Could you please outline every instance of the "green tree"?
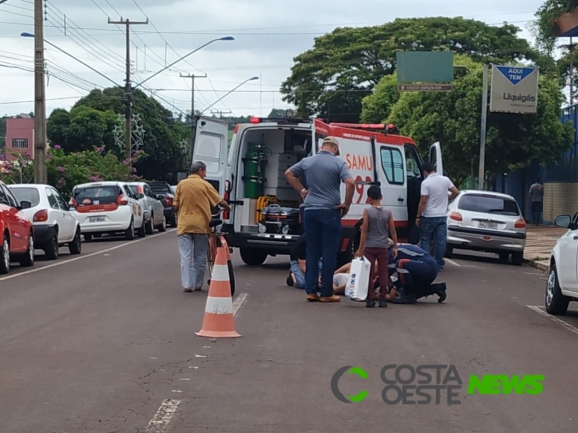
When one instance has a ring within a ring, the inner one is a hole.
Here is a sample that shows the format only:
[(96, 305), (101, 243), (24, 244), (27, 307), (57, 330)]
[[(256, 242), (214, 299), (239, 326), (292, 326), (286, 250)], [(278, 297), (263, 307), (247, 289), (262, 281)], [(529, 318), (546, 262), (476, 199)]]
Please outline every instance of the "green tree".
[[(67, 151), (90, 149), (94, 146), (105, 146), (107, 150), (112, 150), (119, 155), (123, 154), (115, 144), (112, 131), (117, 123), (117, 114), (124, 115), (123, 88), (114, 87), (101, 90), (94, 90), (76, 103), (67, 116), (65, 110), (55, 110), (48, 121), (48, 135), (52, 143), (59, 144)], [(182, 144), (183, 140), (189, 140), (190, 126), (174, 118), (172, 113), (161, 105), (157, 100), (136, 89), (133, 93), (133, 113), (139, 114), (144, 131), (143, 149), (147, 156), (142, 158), (135, 164), (138, 174), (148, 179), (176, 181), (177, 171), (187, 170), (185, 154), (186, 148)]]
[(396, 54), (398, 50), (434, 51), (449, 50), (455, 53), (468, 55), (475, 60), (500, 63), (516, 60), (539, 61), (540, 55), (529, 46), (528, 42), (517, 36), (521, 29), (512, 25), (492, 26), (479, 21), (461, 18), (434, 17), (430, 18), (399, 19), (379, 26), (355, 28), (339, 28), (330, 33), (315, 39), (313, 48), (295, 57), (291, 74), (282, 85), (281, 92), (285, 95), (284, 100), (295, 105), (301, 115), (317, 114), (331, 121), (357, 121), (361, 113), (362, 101), (385, 76), (394, 74), (396, 67)]
[[(458, 185), (467, 178), (471, 171), (472, 164), (477, 167), (479, 159), (479, 144), (481, 115), (480, 104), (482, 93), (482, 65), (464, 57), (458, 57), (456, 63), (467, 66), (472, 72), (455, 78), (453, 91), (440, 93), (419, 92), (402, 94), (386, 120), (398, 126), (402, 134), (412, 137), (418, 144), (421, 151), (425, 154), (432, 142), (441, 141), (444, 161), (444, 168)], [(544, 164), (554, 161), (562, 151), (569, 149), (573, 141), (574, 128), (568, 123), (561, 123), (561, 107), (563, 100), (563, 95), (556, 79), (545, 75), (539, 78), (538, 113), (534, 115), (526, 114), (488, 113), (486, 153), (486, 170), (490, 173), (498, 174), (526, 166), (536, 160)], [(377, 92), (371, 98), (379, 99), (381, 95)], [(368, 107), (378, 102), (366, 101)]]

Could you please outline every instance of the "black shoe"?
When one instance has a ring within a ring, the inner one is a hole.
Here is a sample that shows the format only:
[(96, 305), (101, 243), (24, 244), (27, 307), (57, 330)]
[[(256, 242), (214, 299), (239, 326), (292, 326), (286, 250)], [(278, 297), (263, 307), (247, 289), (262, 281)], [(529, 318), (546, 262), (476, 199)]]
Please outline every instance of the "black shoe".
[(290, 270), (288, 277), (287, 276), (286, 282), (287, 286), (291, 287), (295, 285), (294, 284), (291, 271)]
[(366, 299), (366, 308), (374, 308), (375, 306), (375, 301), (372, 299)]
[(433, 285), (435, 289), (435, 293), (439, 296), (438, 303), (442, 303), (446, 300), (447, 296), (447, 287), (445, 282), (441, 282)]
[(385, 299), (380, 299), (379, 302), (379, 308), (386, 308), (388, 307), (387, 302)]
[(401, 296), (398, 298), (392, 301), (393, 303), (398, 304), (414, 304), (418, 301), (417, 300), (415, 295), (410, 295), (406, 296)]

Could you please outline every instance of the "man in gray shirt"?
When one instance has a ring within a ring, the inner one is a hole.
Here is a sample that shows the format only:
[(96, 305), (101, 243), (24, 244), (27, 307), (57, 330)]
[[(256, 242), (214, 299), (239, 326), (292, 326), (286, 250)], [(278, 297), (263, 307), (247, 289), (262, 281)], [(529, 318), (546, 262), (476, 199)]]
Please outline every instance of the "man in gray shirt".
[(540, 225), (542, 217), (543, 207), (544, 186), (541, 183), (540, 178), (537, 178), (535, 183), (531, 186), (529, 192), (531, 203), (531, 209), (533, 220), (534, 225)]
[[(285, 172), (285, 176), (293, 188), (299, 191), (304, 201), (303, 212), (303, 221), (307, 245), (306, 263), (317, 263), (323, 257), (321, 292), (318, 296), (318, 269), (314, 266), (306, 266), (306, 283), (307, 301), (334, 302), (340, 302), (340, 296), (333, 296), (333, 275), (336, 269), (338, 252), (341, 240), (341, 218), (348, 213), (353, 197), (355, 183), (345, 161), (339, 158), (339, 143), (337, 139), (332, 137), (327, 137), (323, 142), (321, 149), (317, 154), (303, 159)], [(341, 203), (340, 187), (342, 182), (346, 185), (345, 203)], [(306, 177), (309, 189), (305, 189), (299, 179)]]

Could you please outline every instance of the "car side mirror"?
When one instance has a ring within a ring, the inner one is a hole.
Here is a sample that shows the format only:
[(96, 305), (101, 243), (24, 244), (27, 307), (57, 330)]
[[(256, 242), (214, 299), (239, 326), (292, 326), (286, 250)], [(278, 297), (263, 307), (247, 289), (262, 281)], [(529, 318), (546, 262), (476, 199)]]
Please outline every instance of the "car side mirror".
[(569, 215), (560, 215), (555, 218), (555, 225), (559, 227), (566, 228), (571, 228), (572, 222), (571, 216)]
[(138, 199), (142, 199), (146, 197), (145, 196), (143, 193), (138, 193), (137, 195)]
[(28, 209), (32, 207), (32, 203), (29, 201), (22, 200), (20, 203), (19, 210)]
[(161, 201), (164, 201), (166, 197), (163, 195), (157, 195), (157, 199)]

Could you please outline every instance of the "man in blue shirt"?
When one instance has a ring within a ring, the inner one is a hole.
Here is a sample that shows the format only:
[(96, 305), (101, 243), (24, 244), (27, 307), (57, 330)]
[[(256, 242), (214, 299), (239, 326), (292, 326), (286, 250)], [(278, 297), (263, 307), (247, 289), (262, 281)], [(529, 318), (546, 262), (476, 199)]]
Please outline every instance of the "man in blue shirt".
[(401, 295), (394, 303), (409, 304), (415, 303), (417, 299), (435, 294), (439, 296), (438, 302), (441, 303), (447, 298), (446, 289), (446, 283), (443, 282), (434, 284), (433, 281), (437, 278), (438, 272), (438, 266), (435, 258), (422, 249), (415, 245), (409, 244), (398, 244), (398, 255), (394, 260), (393, 256), (393, 252), (390, 248), (390, 268), (389, 270), (390, 276), (397, 271), (398, 277), (398, 281), (394, 284)]
[[(339, 143), (337, 139), (332, 137), (327, 137), (323, 142), (321, 149), (317, 154), (303, 159), (285, 172), (287, 180), (294, 189), (300, 192), (304, 201), (303, 212), (303, 221), (307, 245), (307, 256), (306, 263), (317, 263), (323, 257), (321, 292), (318, 296), (318, 274), (315, 266), (307, 266), (305, 275), (306, 283), (307, 301), (334, 302), (340, 302), (340, 296), (333, 296), (333, 276), (337, 263), (337, 257), (341, 240), (341, 218), (348, 213), (353, 197), (355, 185), (354, 180), (345, 161), (339, 158)], [(345, 202), (341, 203), (340, 187), (342, 182), (346, 185)], [(304, 176), (310, 189), (305, 189), (300, 180)]]

